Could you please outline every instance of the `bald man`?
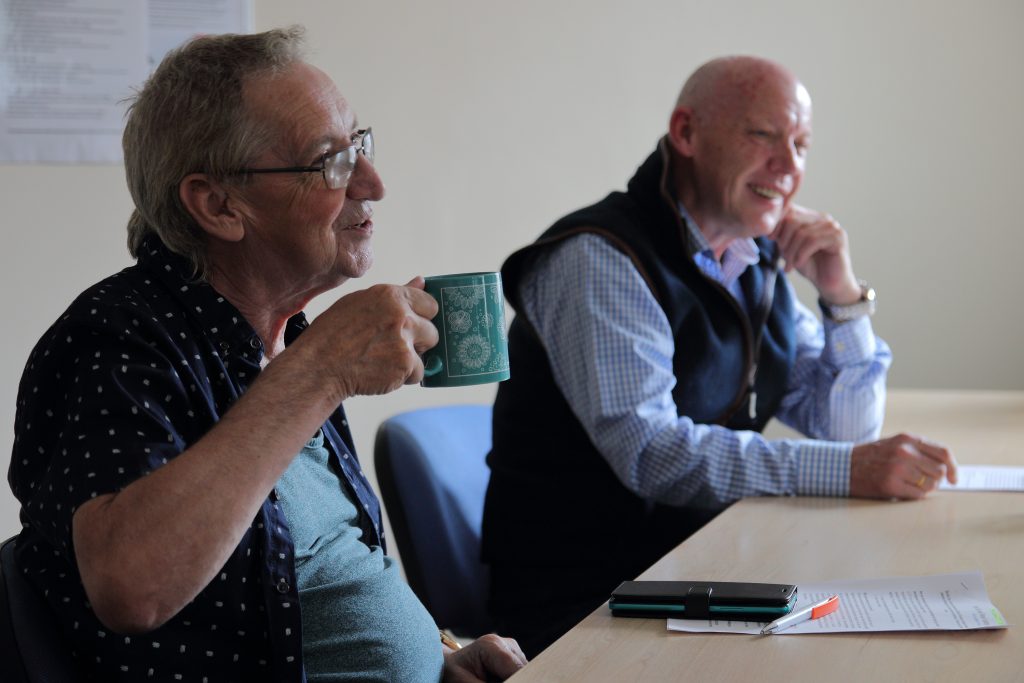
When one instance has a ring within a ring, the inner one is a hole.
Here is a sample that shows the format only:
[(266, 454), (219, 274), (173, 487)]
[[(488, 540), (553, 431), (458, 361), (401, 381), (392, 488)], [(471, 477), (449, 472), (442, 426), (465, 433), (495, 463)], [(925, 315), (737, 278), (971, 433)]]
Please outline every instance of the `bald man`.
[[(796, 495), (921, 499), (944, 477), (955, 480), (954, 458), (943, 446), (906, 434), (879, 441), (890, 350), (871, 328), (875, 292), (854, 273), (845, 231), (831, 215), (793, 204), (804, 173), (811, 136), (811, 99), (805, 87), (783, 66), (755, 57), (728, 57), (704, 64), (688, 79), (671, 114), (668, 132), (622, 191), (559, 220), (533, 244), (512, 254), (502, 268), (507, 295), (517, 313), (509, 338), (513, 378), (499, 387), (494, 416), (494, 447), (488, 459), (492, 472), (484, 516), (484, 555), (492, 570), (491, 608), (501, 630), (517, 638), (529, 657), (537, 653), (603, 601), (620, 581), (633, 578), (730, 503), (750, 495)], [(823, 323), (798, 301), (786, 276), (796, 271), (817, 288)], [(773, 416), (810, 437), (806, 440), (767, 440), (759, 433)]]

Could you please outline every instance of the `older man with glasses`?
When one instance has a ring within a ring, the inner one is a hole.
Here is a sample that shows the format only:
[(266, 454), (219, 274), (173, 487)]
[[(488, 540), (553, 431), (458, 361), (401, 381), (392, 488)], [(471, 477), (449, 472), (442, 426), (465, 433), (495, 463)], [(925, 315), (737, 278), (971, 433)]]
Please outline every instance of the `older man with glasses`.
[(405, 286), (378, 286), (344, 295), (310, 325), (301, 312), (311, 298), (365, 273), (372, 263), (373, 203), (385, 195), (373, 162), (373, 139), (328, 77), (301, 59), (301, 30), (291, 28), (254, 35), (201, 37), (167, 56), (131, 105), (124, 137), (126, 176), (136, 206), (129, 222), (129, 249), (139, 262), (82, 293), (36, 345), (20, 386), (10, 482), (22, 505), (23, 531), (17, 542), (18, 563), (50, 604), (84, 674), (96, 680), (276, 680), (472, 681), (507, 677), (526, 662), (515, 642), (490, 635), (459, 651), (442, 644), (434, 623), (384, 552), (379, 503), (360, 470), (341, 403), (348, 396), (390, 392), (423, 376), (419, 354), (438, 341), (430, 320), (437, 308), (418, 277)]

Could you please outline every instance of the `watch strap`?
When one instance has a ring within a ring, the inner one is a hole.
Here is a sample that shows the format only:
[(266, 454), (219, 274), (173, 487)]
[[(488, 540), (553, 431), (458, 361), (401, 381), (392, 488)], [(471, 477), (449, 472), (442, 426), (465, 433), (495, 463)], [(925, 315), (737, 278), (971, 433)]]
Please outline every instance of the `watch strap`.
[(858, 280), (861, 290), (861, 296), (859, 300), (851, 304), (843, 305), (830, 305), (819, 298), (819, 305), (825, 317), (836, 322), (845, 322), (866, 316), (872, 316), (876, 309), (876, 296), (875, 291), (865, 280)]

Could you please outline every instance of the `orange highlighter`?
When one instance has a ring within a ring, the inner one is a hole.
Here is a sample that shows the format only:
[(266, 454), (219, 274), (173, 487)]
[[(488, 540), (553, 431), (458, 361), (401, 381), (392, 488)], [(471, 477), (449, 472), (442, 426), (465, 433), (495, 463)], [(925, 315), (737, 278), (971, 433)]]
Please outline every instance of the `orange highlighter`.
[(839, 606), (839, 595), (833, 595), (825, 600), (801, 610), (791, 613), (768, 624), (760, 631), (762, 635), (774, 634), (791, 626), (808, 620), (820, 618), (836, 611)]

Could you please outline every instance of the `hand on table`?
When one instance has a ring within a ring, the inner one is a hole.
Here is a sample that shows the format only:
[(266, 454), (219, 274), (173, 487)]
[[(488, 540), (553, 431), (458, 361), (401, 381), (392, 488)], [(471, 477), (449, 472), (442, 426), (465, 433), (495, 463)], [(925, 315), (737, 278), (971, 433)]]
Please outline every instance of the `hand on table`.
[(850, 493), (851, 497), (918, 499), (935, 489), (944, 477), (952, 484), (957, 480), (956, 461), (951, 452), (943, 445), (912, 435), (900, 434), (895, 436), (854, 447), (851, 458), (850, 481)]
[(494, 680), (504, 680), (526, 665), (527, 659), (514, 639), (501, 637), (495, 634), (486, 634), (462, 649), (452, 650), (445, 647), (444, 657), (445, 661), (443, 679), (444, 683), (483, 683)]

